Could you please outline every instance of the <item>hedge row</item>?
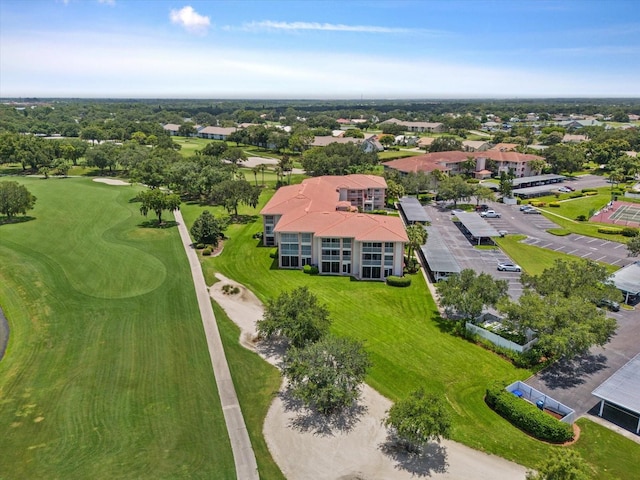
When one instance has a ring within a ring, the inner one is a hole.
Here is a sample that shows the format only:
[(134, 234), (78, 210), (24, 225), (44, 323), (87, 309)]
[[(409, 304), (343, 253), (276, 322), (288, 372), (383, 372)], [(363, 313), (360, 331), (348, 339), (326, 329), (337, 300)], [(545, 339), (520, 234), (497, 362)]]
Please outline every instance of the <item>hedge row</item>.
[(599, 233), (608, 234), (613, 234), (611, 235), (617, 234), (621, 234), (623, 229), (611, 227), (599, 227), (598, 230)]
[(629, 227), (624, 227), (621, 232), (622, 235), (626, 237), (635, 237), (640, 235), (640, 230), (635, 228)]
[(573, 430), (571, 426), (560, 421), (539, 409), (534, 405), (523, 399), (517, 397), (500, 386), (495, 386), (487, 389), (485, 399), (487, 404), (495, 411), (503, 417), (519, 428), (538, 439), (555, 443), (563, 443), (572, 440), (574, 437)]
[(549, 205), (549, 207), (559, 208), (561, 206), (559, 202), (550, 202)]
[(598, 192), (596, 191), (593, 192), (591, 191), (585, 193), (586, 196), (593, 196), (598, 195)]
[(387, 276), (386, 281), (389, 286), (402, 287), (407, 287), (411, 285), (411, 278), (407, 276), (402, 277), (394, 276)]
[(595, 192), (597, 193), (597, 189), (593, 188), (585, 188), (581, 189), (581, 191), (582, 193)]

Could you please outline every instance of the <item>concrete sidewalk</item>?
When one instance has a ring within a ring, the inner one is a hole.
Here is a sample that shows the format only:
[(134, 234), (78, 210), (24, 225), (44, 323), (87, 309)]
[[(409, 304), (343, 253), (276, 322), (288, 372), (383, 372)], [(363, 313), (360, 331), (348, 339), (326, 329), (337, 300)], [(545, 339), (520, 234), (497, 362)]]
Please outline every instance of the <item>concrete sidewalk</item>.
[(189, 234), (180, 211), (175, 211), (174, 214), (182, 241), (188, 258), (208, 346), (224, 417), (232, 449), (236, 472), (236, 477), (241, 480), (259, 480), (259, 475), (256, 460), (232, 380), (211, 304), (211, 300), (196, 251), (193, 247)]

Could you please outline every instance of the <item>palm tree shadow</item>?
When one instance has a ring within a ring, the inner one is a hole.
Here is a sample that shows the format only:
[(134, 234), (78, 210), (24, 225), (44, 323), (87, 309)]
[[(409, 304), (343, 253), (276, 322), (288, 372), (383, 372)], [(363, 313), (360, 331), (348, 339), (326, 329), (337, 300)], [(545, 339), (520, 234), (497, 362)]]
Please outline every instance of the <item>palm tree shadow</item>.
[(433, 474), (443, 474), (448, 471), (447, 452), (446, 447), (436, 442), (430, 442), (422, 447), (407, 448), (407, 445), (401, 442), (393, 436), (389, 435), (384, 443), (379, 445), (379, 449), (387, 456), (395, 462), (394, 467), (399, 470), (403, 470), (409, 472), (412, 476), (423, 477), (429, 477)]

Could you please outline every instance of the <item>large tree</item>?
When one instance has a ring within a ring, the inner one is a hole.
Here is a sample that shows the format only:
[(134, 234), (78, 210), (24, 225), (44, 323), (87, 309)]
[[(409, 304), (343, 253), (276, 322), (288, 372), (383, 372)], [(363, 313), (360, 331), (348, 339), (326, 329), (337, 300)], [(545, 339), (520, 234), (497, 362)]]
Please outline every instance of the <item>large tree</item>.
[(318, 147), (305, 151), (302, 157), (301, 162), (307, 174), (314, 176), (329, 175), (344, 175), (350, 173), (364, 172), (369, 170), (378, 163), (378, 158), (375, 152), (365, 153), (357, 143), (332, 143), (324, 147)]
[(293, 397), (297, 398), (310, 408), (325, 414), (330, 414), (352, 405), (360, 397), (360, 387), (364, 380), (370, 364), (369, 358), (361, 343), (349, 338), (340, 338), (329, 335), (317, 342), (302, 348), (292, 347), (285, 356), (282, 370), (288, 381), (288, 387)]
[(194, 222), (190, 230), (191, 233), (196, 243), (202, 243), (217, 246), (220, 239), (224, 238), (224, 230), (228, 223), (224, 220), (215, 218), (215, 216), (208, 211), (206, 209)]
[(462, 150), (462, 143), (454, 137), (450, 136), (443, 136), (435, 139), (432, 143), (429, 148), (429, 152), (459, 151)]
[(542, 296), (548, 296), (554, 294), (559, 294), (567, 298), (573, 296), (595, 303), (604, 298), (616, 301), (622, 300), (622, 295), (610, 279), (610, 274), (604, 266), (590, 260), (582, 259), (571, 261), (557, 259), (551, 267), (546, 269), (539, 275), (534, 276), (524, 272), (521, 277), (521, 282), (525, 287), (533, 289)]
[(140, 211), (145, 217), (151, 211), (155, 212), (158, 218), (158, 224), (162, 224), (162, 211), (173, 211), (178, 210), (181, 202), (179, 195), (166, 193), (158, 189), (151, 189), (149, 190), (145, 190), (139, 193), (137, 198), (141, 203)]
[(330, 324), (329, 312), (326, 306), (320, 303), (315, 295), (309, 291), (308, 287), (304, 286), (288, 292), (283, 292), (275, 299), (270, 299), (265, 309), (263, 318), (257, 322), (257, 330), (260, 335), (266, 338), (277, 336), (285, 338), (295, 347), (302, 347), (308, 344), (316, 342), (328, 332)]
[(474, 185), (467, 183), (460, 175), (455, 175), (451, 176), (446, 176), (438, 182), (437, 192), (439, 198), (446, 201), (453, 200), (455, 207), (458, 201), (463, 200), (467, 200), (474, 194)]
[(238, 215), (238, 207), (241, 203), (256, 208), (262, 188), (251, 185), (246, 179), (229, 179), (221, 182), (213, 186), (211, 194), (211, 200), (217, 204), (224, 206), (227, 211), (237, 217)]
[(484, 309), (489, 306), (495, 307), (501, 299), (507, 296), (508, 284), (506, 280), (497, 280), (487, 273), (476, 274), (475, 270), (465, 269), (458, 275), (454, 275), (443, 281), (436, 284), (440, 304), (448, 311), (456, 313), (463, 319), (474, 319), (481, 315)]
[(577, 451), (564, 448), (555, 448), (551, 453), (542, 463), (538, 468), (538, 472), (527, 471), (526, 480), (589, 480), (595, 478), (593, 471)]
[(634, 257), (640, 255), (640, 236), (635, 236), (637, 237), (632, 238), (627, 244), (628, 255)]
[(428, 441), (435, 441), (439, 442), (441, 438), (450, 438), (451, 428), (451, 418), (442, 399), (434, 394), (428, 394), (422, 389), (413, 392), (407, 397), (398, 401), (390, 408), (384, 421), (385, 426), (391, 429), (394, 437), (407, 449), (411, 451), (419, 451)]
[(548, 358), (572, 358), (577, 355), (585, 353), (594, 345), (603, 345), (609, 341), (616, 328), (616, 320), (606, 316), (605, 312), (578, 296), (563, 297), (559, 292), (544, 297), (529, 289), (526, 289), (517, 302), (506, 301), (498, 308), (506, 315), (503, 323), (511, 329), (525, 335), (528, 330), (535, 332), (538, 340), (535, 348)]
[(0, 184), (0, 213), (7, 216), (8, 220), (11, 220), (17, 214), (21, 214), (26, 215), (27, 211), (32, 209), (35, 205), (36, 197), (31, 194), (24, 185), (20, 185), (18, 182), (12, 181), (2, 181)]

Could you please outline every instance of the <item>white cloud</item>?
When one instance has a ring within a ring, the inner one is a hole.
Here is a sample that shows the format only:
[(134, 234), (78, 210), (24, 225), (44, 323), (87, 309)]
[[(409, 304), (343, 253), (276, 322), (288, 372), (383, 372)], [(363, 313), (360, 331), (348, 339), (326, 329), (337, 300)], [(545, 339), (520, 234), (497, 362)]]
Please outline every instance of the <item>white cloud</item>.
[(172, 23), (182, 26), (188, 31), (194, 33), (204, 33), (210, 25), (210, 21), (209, 17), (198, 14), (191, 6), (186, 6), (179, 10), (172, 9), (170, 13), (170, 19)]
[(116, 2), (116, 0), (98, 0), (98, 3), (110, 6), (115, 6)]
[(375, 33), (410, 33), (412, 30), (404, 28), (396, 28), (376, 26), (335, 24), (312, 22), (279, 22), (267, 20), (266, 21), (252, 22), (243, 24), (242, 29), (250, 31), (253, 30), (282, 30), (295, 31), (308, 30), (327, 31), (350, 32)]

